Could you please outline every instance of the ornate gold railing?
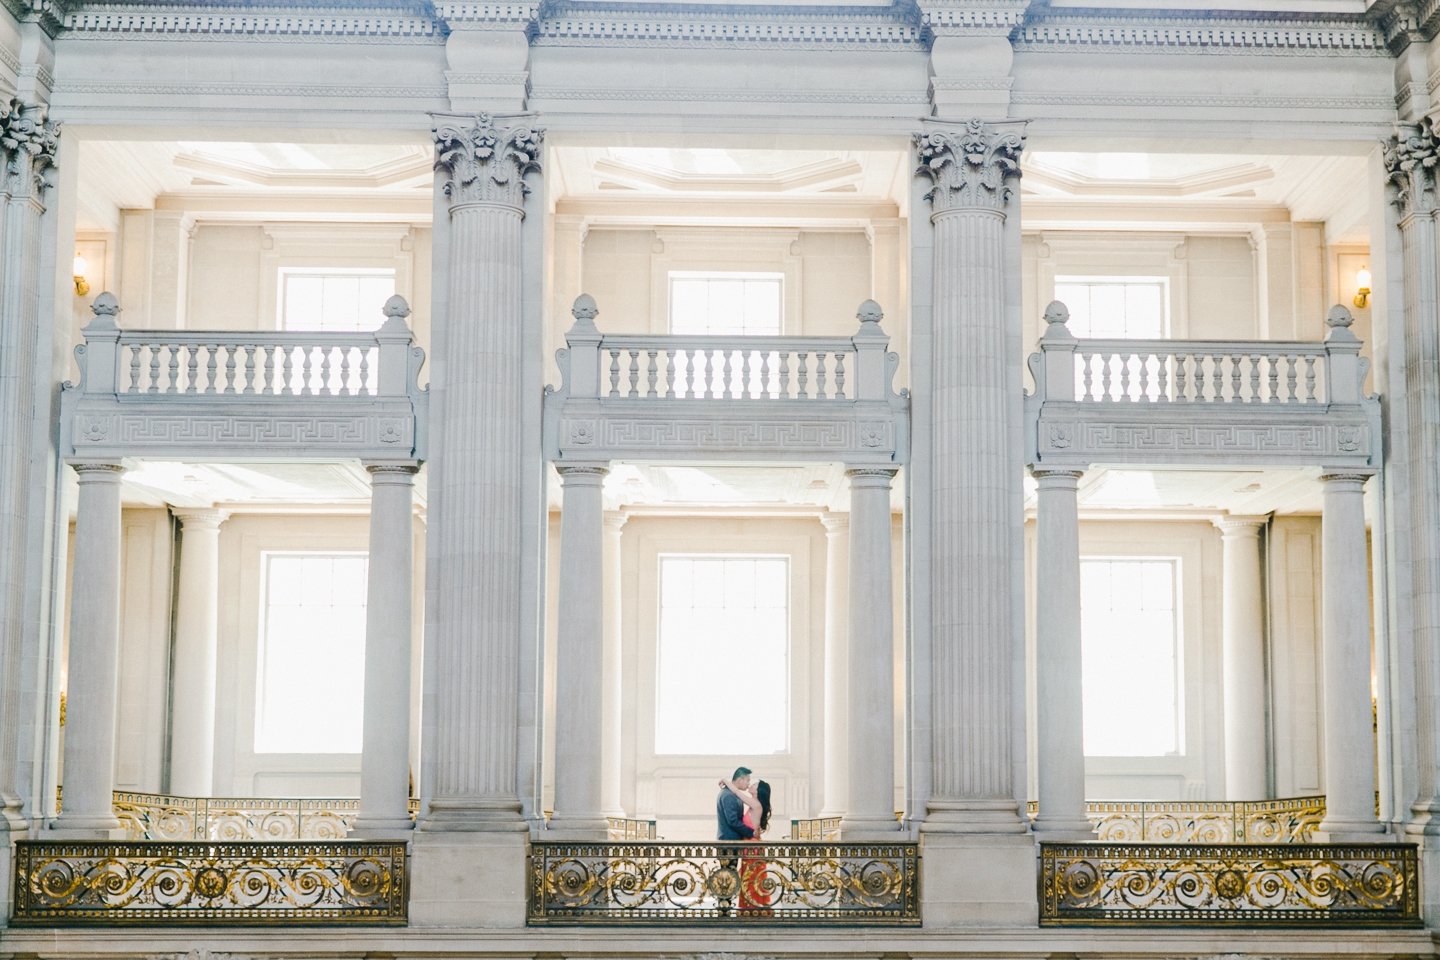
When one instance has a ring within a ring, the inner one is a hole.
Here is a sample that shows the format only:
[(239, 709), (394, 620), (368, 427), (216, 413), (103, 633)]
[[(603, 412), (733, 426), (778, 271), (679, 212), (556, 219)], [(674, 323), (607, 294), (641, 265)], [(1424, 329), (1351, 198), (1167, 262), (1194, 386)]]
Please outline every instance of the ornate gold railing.
[(656, 821), (608, 817), (608, 840), (616, 841), (656, 840)]
[[(194, 798), (141, 793), (115, 792), (113, 802), (115, 814), (126, 831), (126, 840), (189, 841), (236, 841), (331, 840), (344, 838), (359, 810), (359, 800), (352, 798)], [(410, 805), (412, 819), (418, 811), (418, 800), (412, 798)]]
[[(1325, 813), (1324, 796), (1244, 802), (1216, 801), (1091, 801), (1087, 803), (1087, 814), (1100, 841), (1114, 843), (1152, 842), (1177, 843), (1310, 843)], [(1039, 806), (1031, 800), (1027, 809), (1033, 819)]]
[(356, 841), (273, 843), (208, 843), (20, 841), (16, 847), (15, 905), (12, 923), (49, 926), (79, 924), (309, 924), (343, 923), (404, 924), (407, 914), (407, 880), (405, 844)]
[(1041, 843), (1041, 925), (1121, 925), (1352, 926), (1419, 926), (1417, 848), (1408, 844), (1331, 845), (1327, 844), (1134, 844), (1130, 845)]
[(919, 924), (919, 851), (915, 843), (872, 844), (649, 843), (571, 843), (552, 841), (531, 843), (528, 918), (529, 924), (746, 923), (826, 922), (832, 924)]
[(840, 817), (814, 819), (792, 820), (790, 837), (791, 841), (812, 842), (832, 842), (840, 840)]

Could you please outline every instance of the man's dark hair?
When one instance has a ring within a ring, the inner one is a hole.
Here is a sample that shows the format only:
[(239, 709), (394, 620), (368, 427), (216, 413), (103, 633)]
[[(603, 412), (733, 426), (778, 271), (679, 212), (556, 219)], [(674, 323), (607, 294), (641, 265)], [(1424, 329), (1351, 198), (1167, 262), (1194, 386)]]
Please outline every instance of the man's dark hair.
[(736, 769), (731, 779), (735, 780), (741, 777), (750, 775), (753, 772), (748, 768), (741, 766)]

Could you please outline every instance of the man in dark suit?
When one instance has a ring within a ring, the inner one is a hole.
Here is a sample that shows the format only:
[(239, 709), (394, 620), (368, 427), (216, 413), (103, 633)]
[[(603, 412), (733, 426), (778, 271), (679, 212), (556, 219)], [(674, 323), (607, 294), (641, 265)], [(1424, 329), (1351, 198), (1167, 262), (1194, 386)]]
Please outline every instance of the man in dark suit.
[[(754, 838), (754, 831), (743, 823), (745, 807), (743, 802), (727, 787), (722, 786), (717, 802), (718, 840), (737, 840)], [(749, 788), (751, 770), (742, 766), (736, 769), (731, 781), (737, 789), (744, 791)]]

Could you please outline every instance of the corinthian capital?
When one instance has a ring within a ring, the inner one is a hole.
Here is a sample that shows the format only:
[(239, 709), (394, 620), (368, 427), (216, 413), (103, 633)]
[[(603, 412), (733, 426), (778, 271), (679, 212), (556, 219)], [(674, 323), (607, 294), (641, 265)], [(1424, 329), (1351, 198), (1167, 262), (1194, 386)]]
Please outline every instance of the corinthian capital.
[(58, 141), (58, 125), (46, 120), (46, 107), (27, 105), (17, 98), (10, 102), (8, 112), (0, 118), (0, 144), (5, 152), (7, 189), (13, 197), (28, 194), (33, 190), (35, 196), (40, 196), (46, 188), (45, 172), (54, 166)]
[(527, 189), (523, 181), (525, 173), (539, 168), (538, 159), (544, 132), (526, 117), (496, 117), (484, 113), (474, 116), (436, 116), (433, 134), (437, 149), (436, 169), (443, 170), (450, 176), (444, 187), (452, 206), (475, 203), (502, 204), (522, 208)]
[(935, 185), (928, 197), (936, 213), (961, 208), (983, 208), (1002, 209), (1011, 196), (1010, 178), (1019, 176), (1018, 160), (1025, 143), (1022, 123), (988, 124), (978, 119), (971, 119), (960, 129), (934, 129), (915, 134), (913, 138), (920, 162), (919, 173), (929, 177)]
[(1385, 145), (1384, 160), (1388, 182), (1396, 188), (1395, 203), (1402, 214), (1433, 210), (1435, 206), (1435, 170), (1437, 162), (1437, 139), (1428, 118), (1416, 123), (1397, 124), (1395, 133)]

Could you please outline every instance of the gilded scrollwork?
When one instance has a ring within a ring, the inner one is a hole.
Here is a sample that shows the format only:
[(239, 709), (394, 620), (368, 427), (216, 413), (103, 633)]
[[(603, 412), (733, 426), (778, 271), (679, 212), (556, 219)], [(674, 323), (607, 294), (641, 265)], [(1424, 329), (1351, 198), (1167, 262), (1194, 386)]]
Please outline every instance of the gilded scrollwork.
[(690, 922), (771, 922), (828, 920), (872, 924), (918, 924), (918, 850), (916, 844), (770, 844), (570, 843), (532, 843), (528, 917), (531, 924), (576, 923), (645, 923), (663, 919)]
[(927, 197), (936, 213), (962, 208), (1002, 208), (1010, 200), (1013, 179), (1020, 177), (1019, 158), (1025, 144), (1025, 135), (1010, 129), (996, 129), (977, 118), (966, 122), (961, 130), (931, 130), (914, 134), (913, 138), (920, 164), (917, 172), (932, 179), (934, 187)]
[(470, 117), (437, 116), (433, 132), (437, 150), (435, 168), (449, 174), (443, 190), (453, 205), (476, 203), (504, 204), (522, 209), (527, 190), (523, 180), (526, 173), (539, 168), (539, 160), (544, 131), (525, 118), (515, 118), (506, 126), (499, 125), (505, 119), (483, 113)]
[(66, 924), (71, 923), (244, 923), (403, 922), (407, 911), (404, 843), (171, 843), (155, 842), (79, 843), (32, 841), (17, 844), (15, 923)]
[(1418, 925), (1417, 852), (1413, 845), (1381, 844), (1358, 845), (1164, 844), (1046, 844), (1041, 845), (1041, 924), (1232, 923), (1238, 925)]

